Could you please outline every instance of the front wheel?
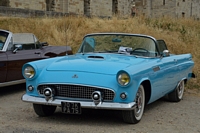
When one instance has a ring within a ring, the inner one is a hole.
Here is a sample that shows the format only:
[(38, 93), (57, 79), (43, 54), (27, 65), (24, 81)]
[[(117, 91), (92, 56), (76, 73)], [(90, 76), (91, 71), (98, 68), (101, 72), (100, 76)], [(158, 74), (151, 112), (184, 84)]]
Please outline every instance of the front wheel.
[(136, 106), (134, 110), (128, 110), (122, 111), (122, 114), (124, 122), (134, 124), (138, 123), (141, 119), (143, 115), (145, 104), (145, 94), (143, 85), (140, 85), (136, 95), (135, 102), (136, 102)]
[(169, 100), (173, 102), (179, 102), (183, 97), (184, 90), (185, 86), (185, 83), (183, 79), (182, 81), (180, 81), (175, 90), (169, 94), (168, 95)]
[(42, 117), (46, 116), (50, 116), (51, 115), (55, 112), (56, 108), (56, 106), (43, 105), (39, 104), (33, 104), (33, 106), (34, 110), (37, 115)]

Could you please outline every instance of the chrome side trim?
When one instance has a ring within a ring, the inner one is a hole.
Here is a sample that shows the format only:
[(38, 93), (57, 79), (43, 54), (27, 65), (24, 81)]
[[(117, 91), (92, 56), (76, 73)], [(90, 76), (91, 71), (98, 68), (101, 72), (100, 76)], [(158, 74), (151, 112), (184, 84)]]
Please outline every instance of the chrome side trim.
[(46, 101), (45, 98), (36, 97), (27, 95), (28, 94), (24, 94), (21, 99), (23, 100), (21, 101), (28, 102), (37, 104), (52, 105), (57, 106), (61, 106), (61, 102), (77, 102), (75, 103), (79, 102), (80, 103), (82, 108), (87, 108), (98, 109), (102, 109), (119, 110), (132, 110), (136, 107), (136, 103), (135, 102), (127, 103), (118, 103), (104, 102), (100, 103), (102, 104), (95, 105), (95, 103), (93, 102), (76, 101), (65, 100), (57, 99), (56, 99), (52, 101)]
[(8, 82), (0, 83), (0, 87), (3, 87), (13, 85), (24, 83), (27, 81), (24, 79), (21, 80), (12, 81)]

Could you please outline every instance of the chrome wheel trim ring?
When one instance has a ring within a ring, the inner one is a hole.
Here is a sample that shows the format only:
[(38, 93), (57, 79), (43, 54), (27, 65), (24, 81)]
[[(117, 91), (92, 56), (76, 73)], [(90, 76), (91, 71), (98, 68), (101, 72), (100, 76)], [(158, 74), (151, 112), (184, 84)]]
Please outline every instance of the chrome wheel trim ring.
[(144, 90), (143, 86), (140, 86), (138, 91), (136, 95), (136, 101), (137, 105), (135, 109), (134, 110), (135, 114), (135, 118), (138, 120), (140, 120), (143, 114), (145, 101)]
[(180, 99), (182, 99), (184, 91), (184, 81), (182, 80), (177, 87), (177, 92), (179, 100)]

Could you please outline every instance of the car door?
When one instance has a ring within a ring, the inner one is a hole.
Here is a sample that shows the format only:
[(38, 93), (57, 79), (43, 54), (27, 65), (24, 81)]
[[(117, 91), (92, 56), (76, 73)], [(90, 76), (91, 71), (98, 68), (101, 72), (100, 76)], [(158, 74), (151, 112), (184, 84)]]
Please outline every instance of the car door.
[(12, 51), (7, 51), (6, 54), (8, 59), (7, 66), (7, 76), (6, 80), (7, 82), (10, 81), (18, 80), (23, 79), (22, 72), (22, 66), (26, 63), (31, 61), (38, 60), (44, 58), (41, 55), (41, 49), (32, 49), (28, 50), (19, 50), (15, 53)]
[(5, 52), (0, 52), (0, 83), (2, 83), (6, 81), (7, 69), (7, 56)]
[(161, 61), (162, 63), (161, 68), (164, 72), (165, 82), (165, 89), (163, 89), (162, 93), (164, 93), (164, 94), (171, 91), (171, 90), (175, 89), (175, 85), (176, 87), (178, 80), (177, 82), (177, 78), (179, 71), (179, 70), (177, 66), (177, 61), (174, 56), (169, 56), (167, 57), (163, 57)]
[(176, 77), (178, 76), (179, 70), (177, 65), (177, 61), (176, 56), (172, 55), (170, 55), (165, 42), (164, 40), (157, 40), (158, 44), (157, 47), (158, 45), (158, 52), (159, 50), (162, 57), (161, 60), (161, 66), (160, 66), (164, 73), (163, 78), (164, 76), (165, 82), (165, 86), (163, 90), (162, 91), (163, 95), (164, 94), (174, 89), (177, 84), (177, 80)]

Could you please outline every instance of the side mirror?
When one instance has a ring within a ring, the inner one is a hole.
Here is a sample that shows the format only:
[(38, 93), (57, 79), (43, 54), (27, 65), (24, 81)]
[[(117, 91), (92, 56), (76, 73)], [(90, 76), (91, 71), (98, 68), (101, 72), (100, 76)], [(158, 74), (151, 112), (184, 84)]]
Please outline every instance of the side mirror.
[(48, 46), (49, 45), (48, 42), (40, 42), (41, 46)]
[(163, 53), (163, 57), (167, 57), (171, 55), (170, 54), (169, 50), (164, 50)]
[(16, 53), (18, 49), (19, 50), (22, 50), (22, 44), (15, 44), (14, 47), (13, 53)]

